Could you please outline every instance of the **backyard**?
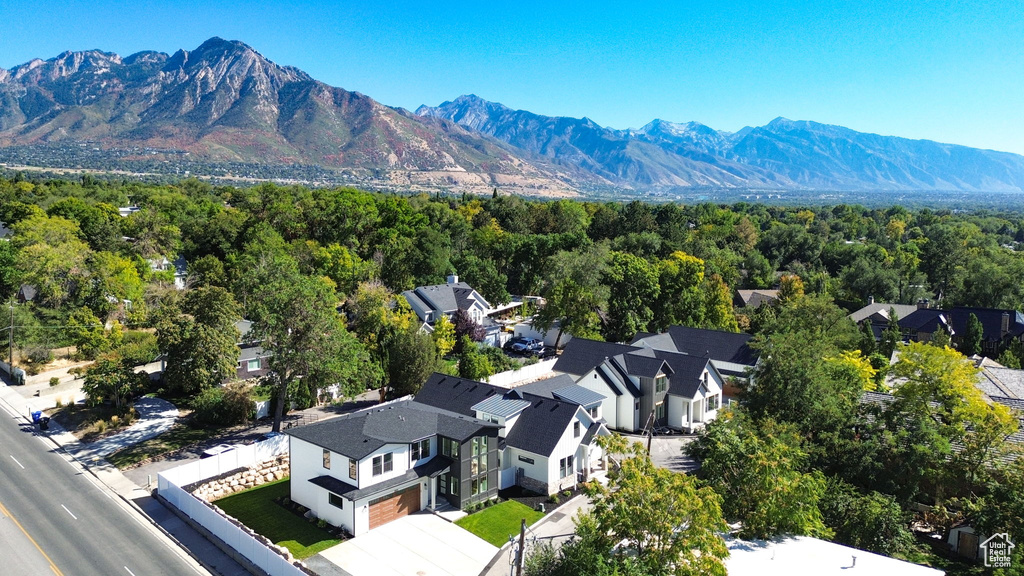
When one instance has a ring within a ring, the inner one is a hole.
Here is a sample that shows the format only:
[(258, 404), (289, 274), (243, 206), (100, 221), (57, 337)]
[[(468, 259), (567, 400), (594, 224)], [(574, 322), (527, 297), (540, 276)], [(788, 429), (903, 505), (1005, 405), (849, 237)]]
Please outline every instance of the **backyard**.
[(341, 542), (342, 540), (332, 537), (329, 533), (276, 503), (275, 499), (289, 496), (289, 479), (286, 478), (219, 499), (214, 504), (228, 514), (278, 545), (286, 547), (296, 559), (305, 559)]
[(499, 548), (508, 542), (509, 536), (520, 533), (521, 520), (525, 519), (528, 527), (543, 517), (544, 513), (534, 510), (527, 506), (513, 500), (508, 500), (467, 516), (456, 521), (457, 525)]

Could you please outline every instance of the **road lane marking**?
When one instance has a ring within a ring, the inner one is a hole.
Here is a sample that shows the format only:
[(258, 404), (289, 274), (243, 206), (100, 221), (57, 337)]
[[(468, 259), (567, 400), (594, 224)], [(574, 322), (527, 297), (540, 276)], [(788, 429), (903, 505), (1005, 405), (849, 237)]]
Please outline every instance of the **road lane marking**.
[(0, 512), (12, 520), (19, 529), (29, 540), (36, 548), (45, 559), (49, 562), (51, 570), (54, 572), (56, 576), (63, 576), (63, 574), (56, 566), (47, 554), (43, 550), (40, 546), (1, 502), (0, 504)]
[(66, 506), (62, 504), (61, 506), (72, 518), (76, 520), (78, 519)]
[(23, 469), (25, 469), (25, 467), (12, 455), (9, 456)]
[(126, 566), (124, 566), (124, 568), (131, 576), (135, 576), (135, 574)]

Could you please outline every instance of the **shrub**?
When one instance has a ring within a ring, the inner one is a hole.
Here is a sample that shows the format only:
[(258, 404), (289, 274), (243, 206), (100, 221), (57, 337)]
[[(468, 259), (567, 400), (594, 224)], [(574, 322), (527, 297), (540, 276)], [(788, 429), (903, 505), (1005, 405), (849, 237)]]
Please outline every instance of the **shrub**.
[(887, 555), (900, 554), (913, 546), (913, 537), (909, 530), (909, 517), (900, 507), (893, 497), (873, 491), (866, 494), (860, 493), (855, 487), (838, 479), (833, 478), (828, 481), (828, 487), (819, 505), (825, 522), (835, 533), (835, 541), (849, 546)]
[(61, 380), (57, 377), (51, 377), (49, 380), (49, 386), (52, 387), (59, 385), (60, 381)]
[(558, 494), (553, 494), (555, 495), (551, 495), (550, 500), (552, 504), (558, 505), (560, 501)]
[(52, 351), (47, 347), (39, 345), (32, 345), (25, 348), (24, 353), (27, 360), (33, 364), (40, 366), (49, 363), (53, 358)]
[(245, 383), (232, 383), (225, 386), (220, 386), (207, 389), (199, 393), (193, 400), (194, 417), (197, 423), (203, 425), (230, 425), (243, 423), (253, 416), (254, 406), (250, 389)]
[(325, 529), (327, 526), (327, 521), (323, 519), (319, 519), (317, 522), (317, 526), (322, 529)]
[(158, 356), (159, 352), (157, 341), (155, 334), (142, 331), (129, 331), (125, 333), (121, 345), (116, 349), (119, 355), (133, 366), (145, 364), (151, 362)]
[(106, 431), (107, 427), (107, 422), (103, 420), (100, 420), (96, 422), (96, 429), (98, 433), (102, 433)]

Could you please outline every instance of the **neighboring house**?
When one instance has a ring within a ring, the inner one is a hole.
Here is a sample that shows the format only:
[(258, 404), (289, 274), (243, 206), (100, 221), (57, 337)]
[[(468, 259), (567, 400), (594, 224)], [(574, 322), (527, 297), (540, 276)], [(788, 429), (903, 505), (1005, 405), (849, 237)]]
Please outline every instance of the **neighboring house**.
[(978, 378), (976, 385), (982, 392), (992, 398), (1004, 398), (1024, 400), (1024, 370), (1008, 368), (988, 358), (975, 355), (970, 358), (979, 370)]
[(618, 344), (576, 338), (569, 343), (553, 367), (554, 372), (569, 375), (580, 386), (605, 396), (601, 411), (609, 427), (628, 432), (647, 430), (648, 425), (691, 431), (701, 428), (716, 416), (722, 401), (724, 378), (708, 356), (689, 355), (677, 351), (661, 350), (646, 346)]
[(604, 397), (577, 385), (569, 378), (508, 389), (484, 383), (434, 373), (416, 396), (416, 401), (501, 425), (499, 461), (501, 466), (500, 489), (518, 485), (539, 493), (550, 494), (573, 486), (605, 467), (603, 450), (592, 440), (598, 436), (610, 434), (602, 419), (601, 408)]
[(945, 311), (921, 307), (905, 317), (899, 318), (897, 323), (899, 327), (904, 341), (913, 342), (929, 342), (934, 336), (940, 330), (951, 336), (956, 336), (949, 315)]
[(169, 271), (174, 271), (174, 286), (179, 290), (185, 289), (187, 276), (187, 263), (184, 257), (180, 256), (173, 261), (169, 261), (166, 257), (161, 257), (148, 260), (151, 270), (160, 272)]
[(890, 315), (891, 311), (895, 312), (898, 319), (902, 319), (908, 316), (917, 310), (919, 306), (900, 304), (874, 302), (873, 298), (869, 298), (869, 304), (866, 306), (850, 314), (849, 316), (859, 327), (865, 322), (869, 322), (876, 339), (881, 340), (882, 333), (891, 321)]
[(290, 430), (290, 498), (311, 509), (316, 516), (357, 536), (388, 522), (428, 507), (435, 508), (443, 501), (458, 508), (497, 497), (498, 484), (498, 425), (405, 399)]
[(269, 373), (269, 360), (270, 354), (261, 347), (259, 341), (253, 339), (250, 335), (252, 322), (244, 319), (236, 322), (235, 326), (240, 335), (238, 344), (239, 350), (239, 356), (237, 366), (237, 378), (243, 380), (247, 380), (262, 377)]
[(755, 309), (764, 304), (771, 304), (777, 301), (779, 290), (737, 290), (736, 294), (733, 300), (734, 307)]
[(873, 576), (943, 576), (943, 571), (874, 553), (807, 536), (786, 536), (767, 541), (760, 540), (748, 541), (729, 536), (726, 540), (730, 555), (724, 560), (729, 576), (844, 576), (850, 574), (869, 573)]
[(126, 207), (119, 207), (118, 209), (120, 217), (127, 217), (136, 212), (140, 211), (142, 209), (137, 206), (128, 206)]
[(474, 289), (464, 282), (460, 282), (457, 275), (448, 275), (446, 284), (423, 286), (402, 293), (423, 324), (423, 329), (429, 332), (433, 332), (433, 325), (444, 315), (454, 322), (456, 313), (462, 310), (475, 322), (486, 330), (484, 341), (492, 346), (500, 346), (502, 326), (493, 321), (487, 316), (491, 309), (490, 303)]
[(34, 300), (38, 293), (38, 291), (35, 285), (27, 284), (22, 284), (19, 288), (16, 298), (17, 298), (18, 302), (23, 304)]
[(517, 389), (508, 389), (436, 373), (429, 378), (415, 398), (399, 400), (315, 424), (289, 430), (291, 457), (291, 498), (330, 523), (342, 527), (357, 536), (377, 526), (418, 510), (450, 505), (460, 509), (497, 496), (498, 489), (518, 485), (547, 495), (571, 487), (605, 465), (603, 453), (593, 438), (609, 433), (593, 410), (599, 411), (602, 397), (580, 387), (568, 379), (535, 389), (539, 394)]
[(0, 240), (9, 241), (13, 234), (13, 230), (7, 227), (6, 223), (0, 221)]
[(961, 337), (966, 333), (968, 320), (971, 314), (975, 315), (983, 326), (982, 347), (982, 354), (991, 357), (997, 357), (1013, 340), (1024, 342), (1024, 314), (1018, 311), (1009, 309), (995, 309), (971, 307), (954, 307), (948, 313), (952, 324), (953, 334), (953, 343), (959, 346)]

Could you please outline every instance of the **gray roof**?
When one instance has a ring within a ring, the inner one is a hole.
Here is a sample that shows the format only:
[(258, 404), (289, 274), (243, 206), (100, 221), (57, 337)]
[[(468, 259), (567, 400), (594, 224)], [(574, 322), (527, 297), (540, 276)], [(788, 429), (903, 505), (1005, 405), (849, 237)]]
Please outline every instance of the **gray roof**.
[(941, 310), (921, 308), (916, 310), (905, 317), (900, 318), (898, 321), (899, 328), (903, 329), (920, 332), (932, 333), (941, 328), (955, 334), (949, 321), (947, 313)]
[(4, 222), (0, 222), (0, 239), (8, 237), (13, 235), (13, 230), (7, 227)]
[(774, 289), (770, 290), (737, 290), (737, 294), (742, 306), (755, 309), (761, 305), (767, 303), (771, 303), (778, 300), (778, 296), (779, 290)]
[(510, 417), (520, 412), (530, 406), (530, 402), (521, 398), (518, 394), (507, 393), (501, 396), (493, 395), (482, 401), (474, 405), (471, 409), (504, 418)]
[(495, 395), (500, 397), (506, 393), (508, 389), (489, 384), (434, 372), (427, 380), (416, 395), (416, 402), (449, 410), (453, 412), (471, 416), (475, 414), (473, 407), (484, 400)]
[(378, 406), (328, 420), (289, 430), (285, 433), (292, 436), (354, 459), (360, 460), (388, 443), (409, 443), (436, 435), (452, 438), (461, 442), (484, 431), (498, 431), (497, 425), (468, 416), (409, 400), (404, 400)]
[(411, 304), (416, 303), (426, 309), (442, 313), (453, 313), (460, 309), (465, 310), (469, 309), (477, 299), (486, 309), (491, 306), (479, 294), (474, 298), (475, 289), (463, 282), (457, 283), (421, 286), (411, 290), (404, 291), (402, 294)]
[(246, 346), (244, 347), (240, 347), (239, 352), (239, 362), (241, 362), (263, 358), (270, 357), (270, 353), (265, 351), (261, 346)]
[(619, 356), (639, 349), (638, 347), (621, 344), (598, 341), (581, 338), (573, 338), (566, 345), (563, 351), (552, 368), (554, 371), (577, 375), (584, 375), (610, 357)]
[(672, 369), (672, 373), (669, 377), (669, 394), (686, 398), (694, 398), (702, 385), (701, 377), (705, 369), (717, 371), (708, 358), (687, 355), (679, 353), (666, 351), (656, 351), (657, 356), (668, 364)]
[(571, 376), (563, 374), (554, 377), (536, 381), (516, 388), (517, 390), (538, 396), (572, 402), (588, 408), (602, 402), (606, 397), (598, 393), (578, 385)]
[(426, 463), (409, 470), (403, 475), (359, 489), (355, 486), (328, 475), (320, 476), (311, 479), (308, 481), (333, 493), (353, 501), (383, 493), (424, 477), (434, 477), (449, 470), (452, 461), (448, 458), (437, 454)]
[(242, 319), (235, 322), (235, 327), (238, 331), (240, 335), (241, 342), (246, 342), (252, 327), (252, 321)]
[(757, 351), (750, 347), (749, 343), (753, 336), (749, 334), (676, 326), (672, 326), (665, 333), (655, 334), (638, 333), (631, 342), (635, 346), (643, 346), (659, 350), (678, 352), (693, 356), (703, 356), (717, 361), (728, 362), (748, 366), (754, 366), (759, 355)]
[(903, 318), (911, 314), (917, 309), (916, 305), (897, 304), (877, 302), (868, 305), (848, 315), (854, 322), (859, 324), (862, 321), (879, 312), (888, 319), (890, 309), (894, 310), (899, 318)]
[(567, 428), (580, 408), (579, 404), (544, 398), (532, 397), (534, 399), (530, 408), (523, 411), (513, 427), (507, 432), (505, 440), (508, 446), (543, 456), (550, 456)]
[(1024, 399), (1024, 370), (1013, 369), (1004, 367), (984, 357), (978, 364), (980, 370), (976, 385), (982, 392), (991, 397), (1000, 397)]

